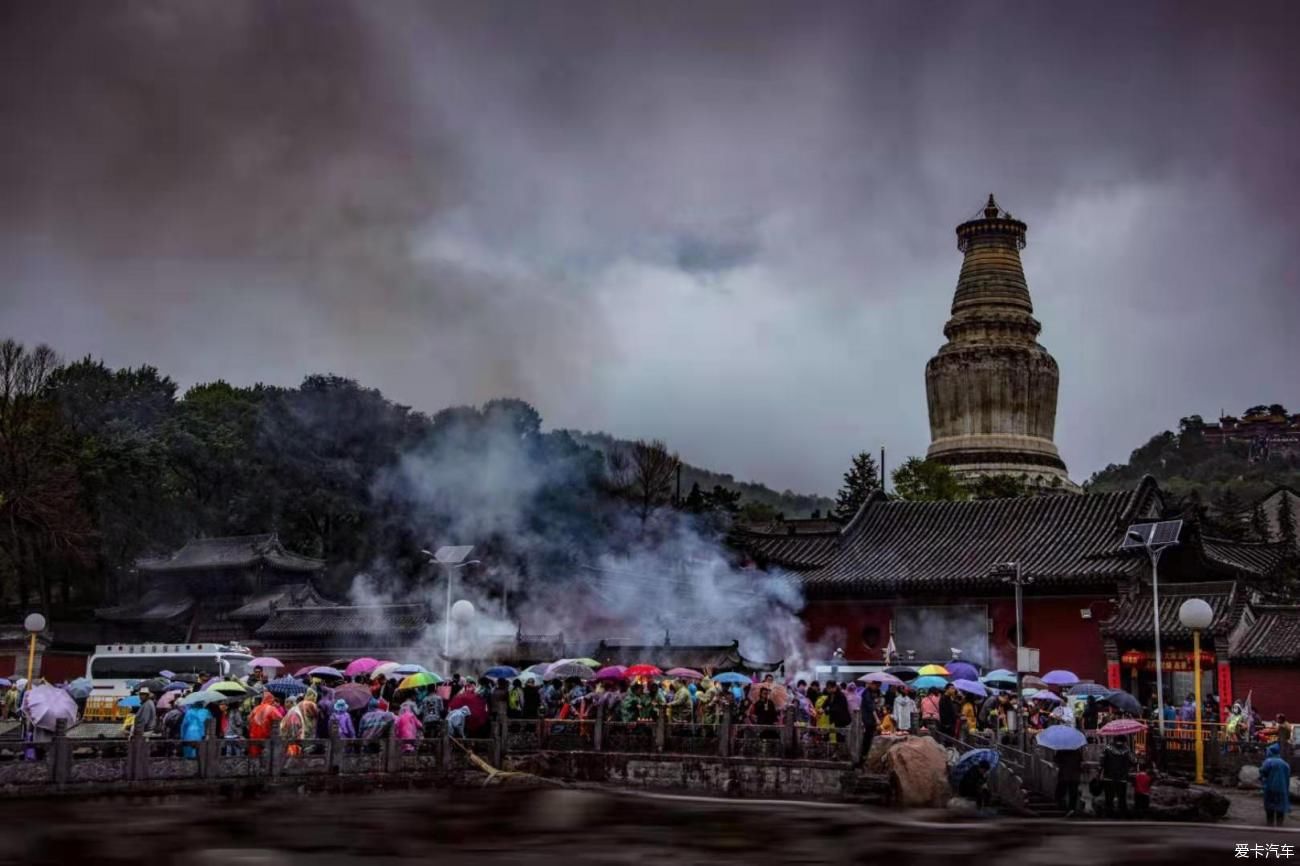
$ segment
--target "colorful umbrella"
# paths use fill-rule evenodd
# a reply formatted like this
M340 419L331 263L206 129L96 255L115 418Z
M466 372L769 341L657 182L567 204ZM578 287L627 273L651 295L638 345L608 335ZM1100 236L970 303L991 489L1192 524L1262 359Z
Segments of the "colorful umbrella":
M961 679L975 681L979 680L980 677L978 668L974 665L964 661L954 660L946 664L949 676L954 679Z
M883 672L893 675L905 682L909 682L916 679L920 676L919 672L913 668L904 666L893 666L884 668Z
M1072 697L1105 697L1111 693L1111 689L1096 683L1080 683L1072 686L1067 690Z
M76 722L78 710L75 701L66 691L47 684L43 684L34 687L29 691L25 699L26 712L34 727L49 731L54 731L59 720L64 720L69 726Z
M597 680L619 680L627 678L627 667L620 665L612 665L600 669L596 673L594 678Z
M656 666L649 664L637 664L627 668L625 672L627 678L653 677L662 675L661 669ZM744 683L751 680L747 677L743 677Z
M987 685L992 685L996 687L1014 687L1016 676L1015 672L1005 669L996 669L978 678Z
M859 678L858 682L877 682L884 685L897 686L903 685L903 681L895 675L881 671L869 673Z
M186 696L179 701L180 706L190 706L200 704L219 703L226 700L230 700L233 696L210 690L204 690Z
M272 657L259 657L251 660L248 664L249 669L256 667L280 669L286 667L283 663L277 659Z
M379 660L368 657L363 657L351 661L346 667L343 672L345 676L352 677L370 673L373 669L381 663Z
M666 676L678 679L697 681L703 679L704 675L701 673L692 669L680 667L670 669L666 672Z
M383 661L369 672L371 677L377 677L381 675L389 677L395 674L397 669L402 666L399 662L391 661Z
M346 675L345 672L333 667L323 666L319 666L311 669L307 674L312 677L343 679Z
M518 677L519 671L513 667L506 665L499 665L483 672L481 676L491 679L513 679Z
M576 678L580 680L590 680L594 675L593 669L575 662L556 663L549 668L546 675L547 679L565 679Z
M372 697L370 690L367 686L357 683L346 683L334 689L334 700L344 700L350 710L357 710L365 708L369 703Z
M745 685L752 684L752 679L744 674L733 672L725 672L711 677L715 683L729 685ZM633 669L630 668L628 672L629 676L633 676ZM654 667L652 666L637 666L640 667Z
M141 704L140 698L136 695L131 695L118 701L117 706L120 708L132 709L139 708Z
M306 693L308 687L299 680L291 676L283 676L270 681L265 688L282 699L294 695L302 695Z
M438 675L428 672L420 672L406 677L399 683L398 690L409 690L422 687L435 686L441 683L442 679Z
M1039 746L1056 751L1069 751L1078 749L1086 745L1087 739L1083 733L1068 725L1052 725L1037 734L1036 741Z
M1097 732L1099 736L1130 736L1146 730L1146 725L1141 721L1134 719L1115 719L1102 726Z
M934 664L927 664L919 669L920 676L937 676L946 677L950 675L949 670L942 665Z
M942 689L948 685L946 680L938 676L922 676L910 683L912 687L918 689Z
M221 693L226 695L235 696L247 695L248 690L245 686L233 681L220 681L208 685L207 690Z
M993 749L974 749L960 756L953 766L951 772L951 776L954 786L958 784L965 775L982 762L988 763L990 771L998 765L1000 758L999 753Z
M976 680L960 679L956 679L952 683L959 691L981 697L988 697L988 692L984 685Z
M1046 685L1064 686L1076 685L1080 679L1071 671L1058 669L1050 671L1041 678Z

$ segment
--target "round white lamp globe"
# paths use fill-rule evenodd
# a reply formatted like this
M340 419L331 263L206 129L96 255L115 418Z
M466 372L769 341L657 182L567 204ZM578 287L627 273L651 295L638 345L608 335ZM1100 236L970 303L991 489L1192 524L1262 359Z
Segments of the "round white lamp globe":
M1182 625L1190 630L1203 631L1209 627L1213 619L1213 610L1207 602L1198 598L1192 598L1183 602L1179 609L1179 619Z

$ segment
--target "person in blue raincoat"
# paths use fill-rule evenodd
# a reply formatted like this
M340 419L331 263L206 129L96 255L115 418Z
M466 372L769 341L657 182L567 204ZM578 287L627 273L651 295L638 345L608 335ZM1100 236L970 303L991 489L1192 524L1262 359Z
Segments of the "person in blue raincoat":
M1272 826L1282 826L1290 809L1289 793L1290 765L1280 757L1280 746L1275 743L1268 746L1266 757L1260 768L1260 779L1263 790L1263 798L1267 825Z
M202 741L206 735L206 725L214 717L206 706L194 705L187 708L181 724L181 739L187 743ZM183 756L188 759L193 759L197 757L197 747L189 744L183 747Z

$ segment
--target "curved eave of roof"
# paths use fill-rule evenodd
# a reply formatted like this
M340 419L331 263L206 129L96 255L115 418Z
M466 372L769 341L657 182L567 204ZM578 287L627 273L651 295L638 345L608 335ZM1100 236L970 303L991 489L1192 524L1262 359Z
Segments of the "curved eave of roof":
M1178 617L1178 608L1189 598L1201 598L1211 605L1213 616L1210 627L1205 631L1216 637L1226 637L1239 620L1246 605L1246 593L1242 592L1234 580L1206 582L1161 584L1161 636L1169 638L1186 638L1191 636L1190 630L1183 627ZM1152 639L1154 635L1153 599L1149 587L1123 598L1110 616L1099 624L1099 633L1105 637L1127 640Z
M1243 573L1258 576L1266 576L1276 568L1285 555L1287 547L1284 542L1239 542L1205 536L1202 540L1201 547L1203 556L1212 563Z

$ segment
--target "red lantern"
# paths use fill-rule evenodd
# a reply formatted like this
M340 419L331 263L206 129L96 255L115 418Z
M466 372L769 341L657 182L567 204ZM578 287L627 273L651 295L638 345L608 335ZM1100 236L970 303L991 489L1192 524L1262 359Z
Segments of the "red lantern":
M1147 659L1146 653L1138 650L1129 650L1124 653L1121 658L1121 662L1126 666L1131 667L1140 667Z

